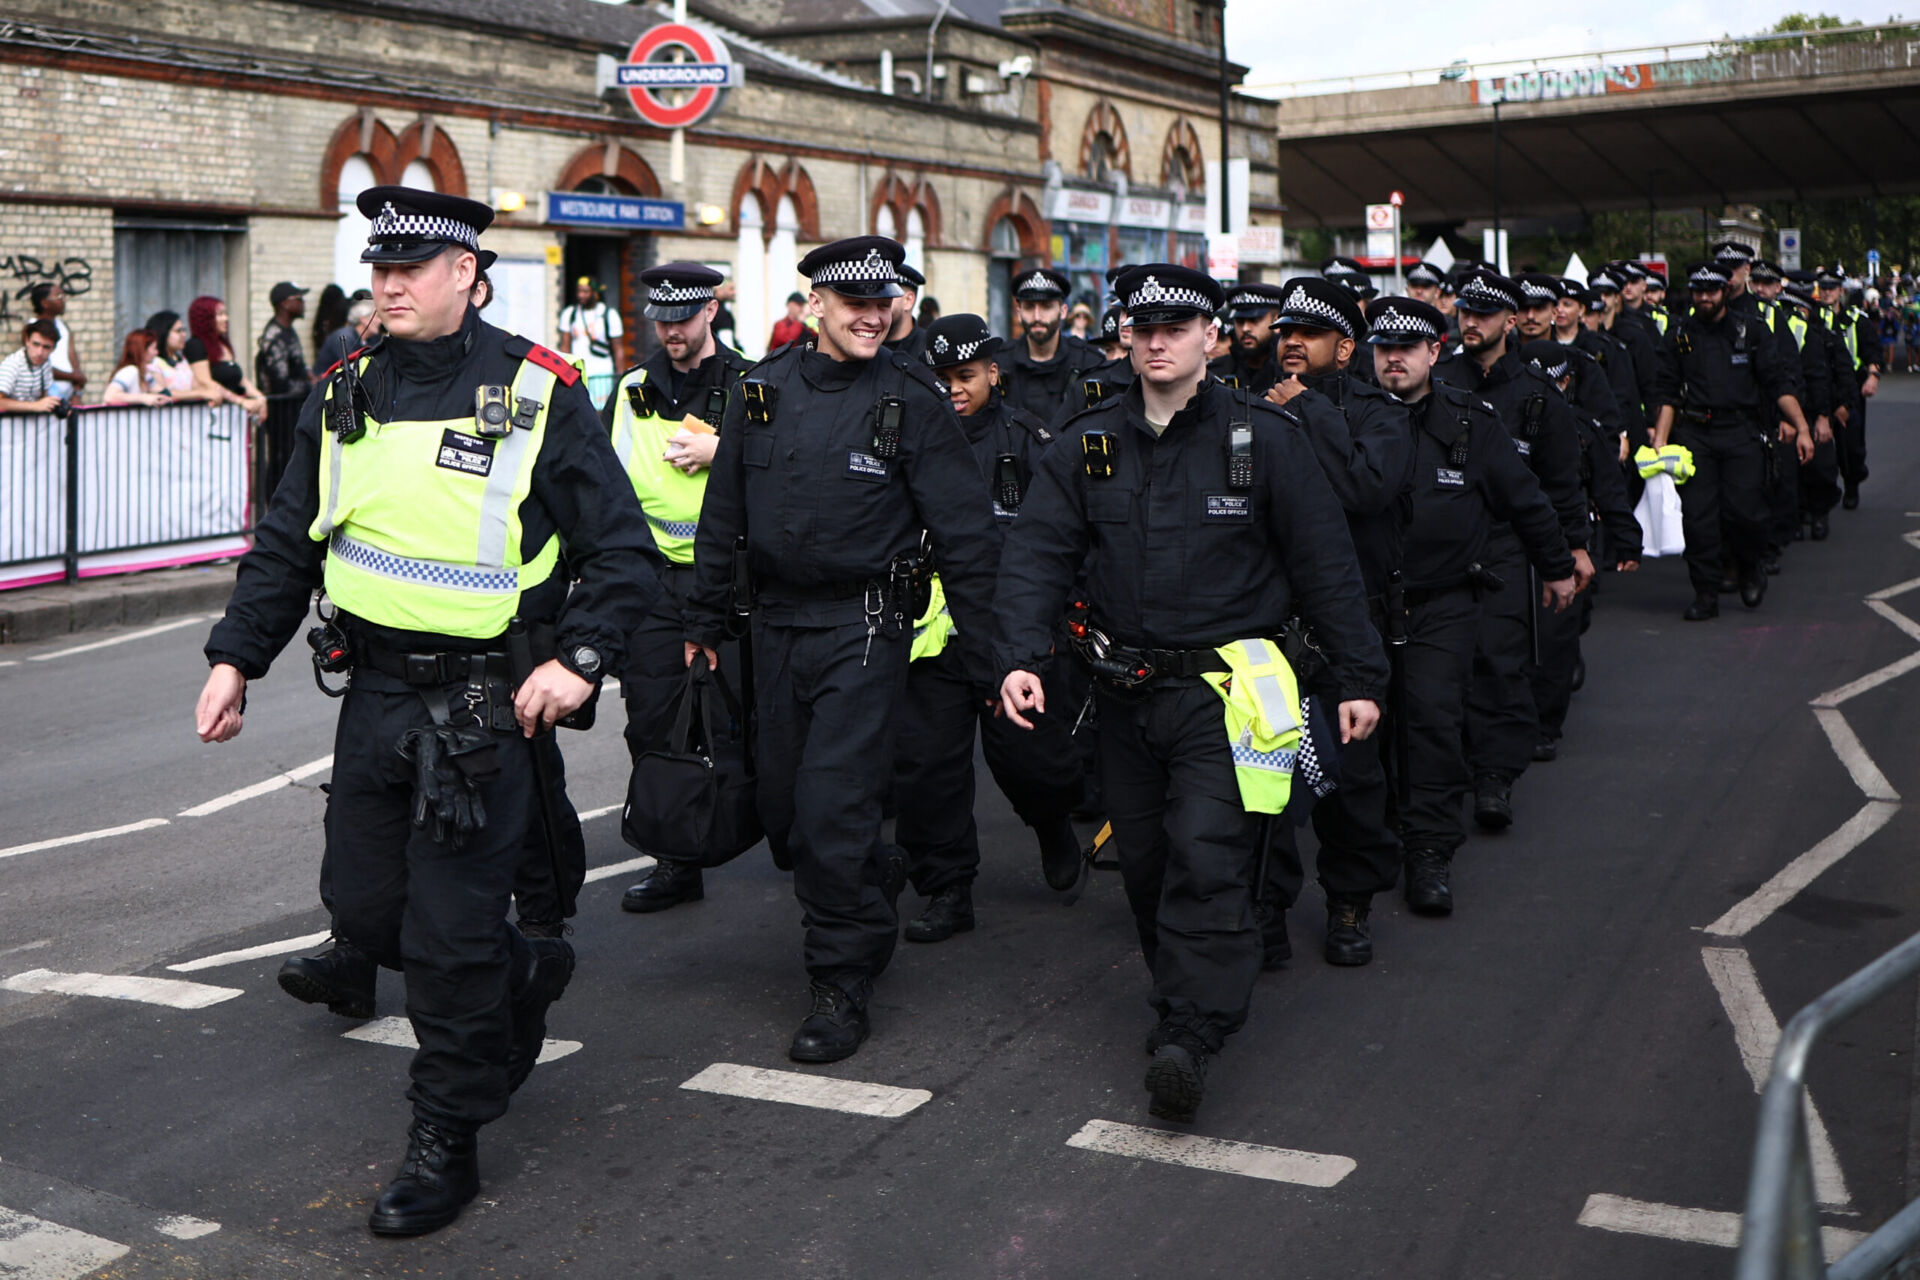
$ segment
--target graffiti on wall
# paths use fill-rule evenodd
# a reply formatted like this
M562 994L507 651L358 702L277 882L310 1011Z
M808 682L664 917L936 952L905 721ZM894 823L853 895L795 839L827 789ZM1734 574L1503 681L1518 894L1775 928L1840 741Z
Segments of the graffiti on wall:
M0 257L0 295L0 336L32 318L32 307L28 299L34 287L44 283L56 283L69 298L85 295L92 287L92 267L86 259L75 257L53 260L17 253Z

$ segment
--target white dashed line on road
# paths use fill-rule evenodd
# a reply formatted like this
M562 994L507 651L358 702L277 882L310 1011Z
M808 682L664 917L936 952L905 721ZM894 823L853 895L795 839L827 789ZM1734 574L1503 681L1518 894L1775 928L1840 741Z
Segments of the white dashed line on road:
M912 1089L726 1063L715 1063L681 1084L679 1088L884 1118L895 1118L908 1114L933 1098L930 1090Z
M41 662L94 651L161 634L206 621L214 615L192 615L173 621L106 639L43 654L32 655L26 661Z
M331 769L334 757L330 754L260 782L233 791L214 799L181 811L177 816L195 818L207 816L252 799L275 792L323 771Z
M258 959L275 957L315 947L329 940L332 932L324 930L316 933L216 954L189 961L165 966L169 970L175 972L191 972Z
M342 1034L343 1038L360 1042L400 1048L417 1049L418 1043L407 1018L390 1016L375 1019ZM546 1039L536 1060L537 1064L548 1063L575 1053L583 1047L582 1042L564 1040Z
M31 853L129 834L167 825L169 820L162 818L151 818L137 822L115 827L34 842L0 849L0 860Z
M1844 857L1887 824L1901 806L1896 803L1870 799L1852 818L1811 848L1797 856L1758 889L1705 928L1707 933L1730 938L1744 937Z
M1836 754L1856 785L1867 799L1897 803L1901 797L1867 752L1842 712L1835 708L1815 708L1814 714L1826 733Z
M130 1247L29 1215L0 1207L0 1275L29 1280L77 1280L127 1255Z
M656 864L656 860L648 855L595 868L588 871L585 878L587 884L621 875L635 873L651 869Z
M243 990L179 980L80 972L72 973L35 969L0 980L0 988L25 993L52 993L89 996L134 1001L184 1009L204 1008L243 995Z
M1616 1232L1729 1248L1738 1246L1741 1214L1682 1207L1605 1194L1590 1194L1578 1218L1580 1225ZM1822 1228L1823 1251L1827 1262L1837 1261L1867 1237L1865 1233L1830 1226Z
M1334 1187L1357 1168L1357 1162L1347 1157L1306 1152L1093 1119L1066 1141L1068 1146L1120 1156L1320 1188Z
M164 1235L181 1240L197 1239L218 1232L221 1228L221 1224L184 1215L180 1215L161 1220L155 1226L155 1230Z

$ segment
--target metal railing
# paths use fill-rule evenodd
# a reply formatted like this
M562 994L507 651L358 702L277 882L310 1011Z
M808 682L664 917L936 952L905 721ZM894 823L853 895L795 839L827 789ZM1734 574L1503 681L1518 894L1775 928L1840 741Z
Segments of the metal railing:
M1759 1128L1737 1262L1737 1280L1873 1280L1886 1274L1920 1238L1920 1199L1909 1204L1830 1268L1825 1266L1814 1190L1805 1105L1806 1066L1812 1047L1823 1034L1920 972L1920 935L1915 935L1825 993L1800 1011L1784 1029L1774 1055L1772 1072L1762 1098Z
M144 550L239 536L250 532L271 464L265 424L253 425L239 406L79 406L64 417L47 414L0 414L0 567L55 561L67 582L82 576L82 557Z

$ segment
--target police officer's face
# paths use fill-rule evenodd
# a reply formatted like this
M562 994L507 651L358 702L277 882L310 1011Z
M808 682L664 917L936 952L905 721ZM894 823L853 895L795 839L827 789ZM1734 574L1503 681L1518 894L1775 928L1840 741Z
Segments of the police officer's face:
M1419 342L1406 345L1373 345L1372 350L1377 380L1384 389L1403 399L1417 399L1426 393L1431 369L1439 350L1439 342Z
M934 371L936 375L946 386L956 414L963 418L970 417L985 407L990 396L992 386L998 377L997 363L986 360L977 360Z
M1490 349L1503 341L1508 328L1515 317L1512 311L1502 310L1489 314L1459 311L1460 331L1462 346L1468 353L1476 353Z
M1196 315L1175 323L1134 326L1131 347L1133 365L1140 379L1160 386L1171 386L1198 381L1204 368L1215 325L1209 317Z
M1064 304L1060 299L1048 300L1020 300L1016 302L1016 311L1028 338L1043 344L1049 341L1058 333L1064 312Z
M1724 311L1726 302L1726 292L1724 288L1717 286L1705 289L1696 287L1690 290L1693 312L1709 320L1717 320Z
M1753 281L1752 286L1753 292L1762 299L1769 300L1776 300L1782 292L1784 286L1782 281Z
M1408 283L1408 296L1431 305L1436 305L1440 296L1440 291L1437 285L1420 284Z
M1544 338L1550 335L1554 319L1555 303L1550 300L1525 305L1517 314L1516 323L1521 334L1528 339Z
M1242 352L1250 355L1262 349L1272 339L1273 325L1278 313L1270 310L1262 312L1254 316L1237 318L1232 323L1235 344Z
M1584 304L1577 298L1561 298L1556 301L1554 308L1554 322L1557 327L1572 327L1584 312Z
M1643 280L1630 280L1622 287L1622 296L1627 305L1638 307L1644 299L1647 283Z
M1281 369L1289 376L1323 375L1341 368L1352 356L1355 342L1334 330L1283 323L1278 330L1277 350Z
M373 290L377 314L387 334L402 340L425 341L458 331L469 303L477 272L477 259L473 253L448 249L420 263L374 265Z
M1585 328L1590 331L1596 331L1601 327L1606 313L1587 310L1583 310L1581 318Z
M697 357L706 347L712 319L717 312L718 303L710 301L692 316L682 320L670 322L655 322L656 336L672 362L682 365Z
M812 294L813 305L820 322L819 334L823 353L840 360L862 360L874 358L890 330L893 315L891 298L862 298L843 295L831 289L819 289Z
M1649 305L1659 305L1663 303L1666 295L1666 289L1664 284L1655 284L1649 281L1646 286L1645 297Z

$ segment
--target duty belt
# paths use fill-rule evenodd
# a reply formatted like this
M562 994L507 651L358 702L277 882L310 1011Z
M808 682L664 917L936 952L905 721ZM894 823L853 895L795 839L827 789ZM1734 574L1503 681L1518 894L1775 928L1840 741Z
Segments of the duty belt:
M1230 667L1215 648L1182 650L1152 649L1141 651L1158 676L1197 677L1204 673L1229 671Z
M412 652L388 649L361 642L355 644L355 664L412 686L424 687L468 681L470 674L472 657L478 652L485 658L489 677L508 678L508 655L502 651L454 651Z
M782 581L769 581L761 583L758 588L758 597L763 601L787 603L831 602L860 599L870 588L884 582L887 576L884 572L868 578L817 584L798 584Z

